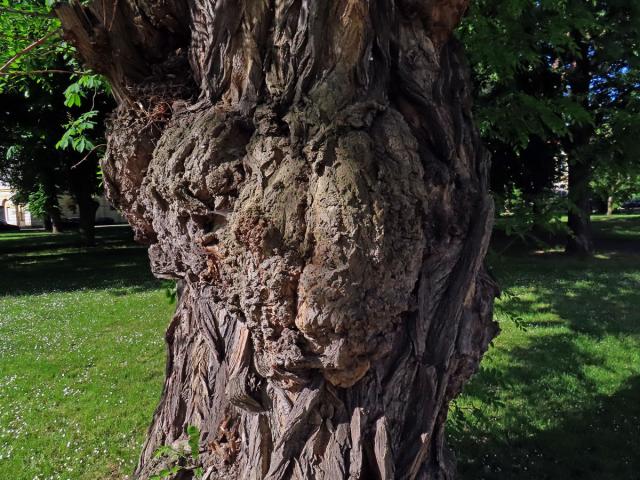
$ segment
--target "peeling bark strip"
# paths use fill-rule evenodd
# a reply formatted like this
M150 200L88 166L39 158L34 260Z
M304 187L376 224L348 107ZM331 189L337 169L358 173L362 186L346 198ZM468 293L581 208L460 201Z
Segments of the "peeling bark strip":
M57 13L68 37L88 65L109 77L120 104L110 123L108 153L103 166L108 195L126 214L140 241L148 242L153 271L158 277L179 279L182 292L175 316L167 332L168 358L166 384L136 474L144 480L159 469L153 453L158 446L184 441L186 425L199 426L206 451L201 457L206 479L452 479L454 466L445 444L444 429L448 405L475 370L498 326L492 322L492 303L498 289L482 267L491 230L492 202L487 191L488 161L471 120L468 75L459 46L450 34L468 5L466 0L121 0L59 6Z

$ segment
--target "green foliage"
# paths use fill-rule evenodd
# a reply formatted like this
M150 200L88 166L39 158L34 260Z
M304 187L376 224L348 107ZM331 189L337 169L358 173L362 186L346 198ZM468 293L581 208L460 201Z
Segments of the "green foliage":
M200 430L195 426L191 425L187 427L188 442L190 447L191 453L192 458L197 461L199 457L199 448Z
M74 148L72 149L80 153L94 149L94 145L86 133L94 129L96 125L95 118L99 115L97 111L93 110L84 113L77 118L64 125L66 129L61 139L56 144L56 148L61 149Z
M597 195L603 204L606 204L610 198L613 204L614 209L619 208L623 202L640 195L640 165L635 165L636 168L629 168L624 166L620 169L616 164L612 163L608 165L604 165L595 172L591 184L592 191Z
M596 171L609 169L613 163L620 174L625 175L638 164L640 145L637 139L640 134L640 3L635 0L478 0L473 2L459 33L467 48L473 70L476 93L476 116L483 138L496 158L492 186L499 194L507 191L514 185L528 191L530 181L519 173L524 162L531 165L522 167L536 173L536 155L522 155L532 141L545 142L548 155L556 158L558 174L565 154L570 162L589 162ZM550 187L557 177L544 174L547 184L537 183L538 193ZM600 182L616 176L600 175ZM541 161L540 168L548 168Z
M43 188L40 184L38 190L30 193L27 200L27 207L32 215L36 217L44 217L46 213L47 196Z
M78 80L67 87L64 92L65 100L64 105L69 108L82 106L83 101L88 95L92 95L92 103L89 111L83 113L78 117L68 122L65 126L66 130L63 136L55 147L63 150L70 149L80 153L95 149L95 143L90 135L94 132L96 124L95 119L101 113L95 109L95 100L97 95L106 93L110 91L108 84L102 76L94 74L84 74L79 76Z
M181 448L176 448L164 445L157 448L154 454L154 458L158 459L163 458L171 465L161 470L156 474L150 477L150 480L165 480L171 478L182 471L192 471L196 479L202 478L204 472L202 467L194 466L187 466L186 463L190 461L195 464L199 459L200 437L200 430L195 426L189 425L186 430L189 449Z
M177 300L178 293L177 282L173 281L166 281L162 283L165 290L165 294L170 304L175 304Z
M539 246L546 246L545 238L559 235L568 232L562 220L562 216L567 208L567 200L552 193L545 193L531 197L525 196L521 190L514 186L512 189L504 195L496 195L497 205L502 214L497 220L497 228L507 236L512 238L512 242L508 246L517 241L528 243L533 243Z
M46 185L51 204L56 202L56 194L71 189L70 182L74 182L77 189L80 184L77 177L86 173L85 184L96 185L97 155L89 160L94 166L80 172L71 168L81 160L74 154L86 154L94 151L96 145L103 145L103 130L101 125L106 111L111 110L107 82L101 76L82 70L75 57L75 49L62 38L60 24L51 11L55 2L47 0L0 0L0 36L4 48L0 52L0 97L4 114L0 123L0 177L26 198L41 185ZM70 153L53 153L56 148ZM80 109L80 113L71 113L75 109Z
M83 90L79 82L75 82L70 85L64 92L65 100L64 105L68 107L81 106L82 99L85 95Z
M54 2L47 0L0 0L0 37L3 47L0 51L0 92L12 91L21 91L27 98L34 83L44 88L64 72L79 71L78 64L74 57L74 50L63 38L60 23L51 11Z
M70 107L76 106L79 107L82 105L82 101L90 94L96 95L100 92L110 92L110 88L105 78L100 75L86 73L79 76L77 81L68 86L64 93L65 99L65 106Z

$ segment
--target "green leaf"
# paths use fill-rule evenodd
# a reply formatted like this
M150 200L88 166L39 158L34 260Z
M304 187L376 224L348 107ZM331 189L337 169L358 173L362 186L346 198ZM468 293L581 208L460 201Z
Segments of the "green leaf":
M198 460L199 454L200 432L196 426L191 425L187 427L188 441L191 451L191 455L194 460Z

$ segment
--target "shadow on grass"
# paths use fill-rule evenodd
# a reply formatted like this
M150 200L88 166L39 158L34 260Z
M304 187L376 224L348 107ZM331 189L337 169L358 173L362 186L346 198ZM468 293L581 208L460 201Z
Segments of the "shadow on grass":
M43 231L0 232L0 254L32 252L62 248L80 246L81 240L78 230L71 230L57 234L53 234ZM116 226L100 227L96 227L96 241L99 246L129 244L133 244L133 234L129 225L114 225Z
M509 296L501 301L501 310L513 315L523 312L532 312L540 314L553 313L562 319L555 322L521 322L523 327L552 327L560 323L569 326L573 331L600 337L611 334L640 334L640 283L636 274L640 263L640 256L633 256L613 254L606 258L593 258L586 261L568 258L556 252L544 254L503 258L497 266L496 273L502 284L510 288L527 288L532 292L533 298L526 298L522 295Z
M472 380L451 413L449 431L453 446L458 455L461 477L465 479L525 479L640 480L640 379L638 366L632 364L640 343L640 255L614 254L586 261L567 258L558 253L528 254L502 256L494 265L494 273L509 293L500 301L498 311L515 321L520 330L510 326L499 349L492 351L477 377Z
M62 236L29 236L0 240L0 295L26 295L56 291L72 291L82 289L108 289L115 295L125 295L132 292L158 288L160 284L150 273L146 249L133 243L130 229L121 227L108 227L97 230L97 246L89 248L69 247L69 242L73 245L74 240L72 235Z
M604 216L592 216L592 224L594 247L597 252L640 254L640 215L615 215L610 217ZM506 235L505 228L505 222L498 220L494 229L492 240L492 246L495 250L503 253L507 251L511 254L526 254L532 250L543 248L553 248L563 251L566 243L567 231L554 232L548 231L538 231L533 235L529 235L524 239Z
M593 291L594 297L589 297L587 291L566 301L553 301L562 295L561 285L554 296L552 283L535 301L512 299L503 307L519 311L541 310L561 315L565 322L553 319L538 321L523 321L528 342L503 351L506 362L484 368L465 391L467 411L462 415L453 412L451 430L456 450L461 455L460 472L463 479L565 479L588 480L620 479L637 480L640 476L640 376L631 376L611 395L596 395L603 387L600 378L624 373L610 371L621 367L610 356L625 357L625 345L612 346L599 340L608 335L616 339L637 337L640 332L640 321L618 315L621 308L609 310L605 306L598 317L589 316L588 311L601 291ZM580 334L589 341L575 341ZM615 283L608 288L615 290Z
M580 409L568 411L560 406L554 426L543 430L532 428L526 431L515 429L502 436L487 436L485 430L472 427L461 436L467 440L457 443L456 448L470 459L460 465L460 477L467 479L501 480L505 479L570 480L637 480L640 473L640 376L634 376L627 380L613 395L596 395L588 405ZM544 391L532 397L544 402ZM469 442L475 434L475 442Z

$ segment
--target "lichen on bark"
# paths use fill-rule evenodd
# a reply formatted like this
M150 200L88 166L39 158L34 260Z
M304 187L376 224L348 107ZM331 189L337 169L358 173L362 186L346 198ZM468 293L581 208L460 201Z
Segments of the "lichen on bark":
M444 428L448 405L475 370L497 328L492 319L492 303L498 289L483 267L494 212L487 188L488 159L471 120L468 74L460 47L451 34L467 5L466 0L270 0L124 0L57 7L66 34L86 63L109 78L120 105L110 121L108 152L103 165L108 196L125 212L139 240L148 243L152 269L158 277L178 279L182 294L167 333L168 361L164 393L153 420L136 475L145 480L159 468L152 455L157 446L184 441L188 424L200 428L205 479L287 479L452 478L455 470L445 443Z

